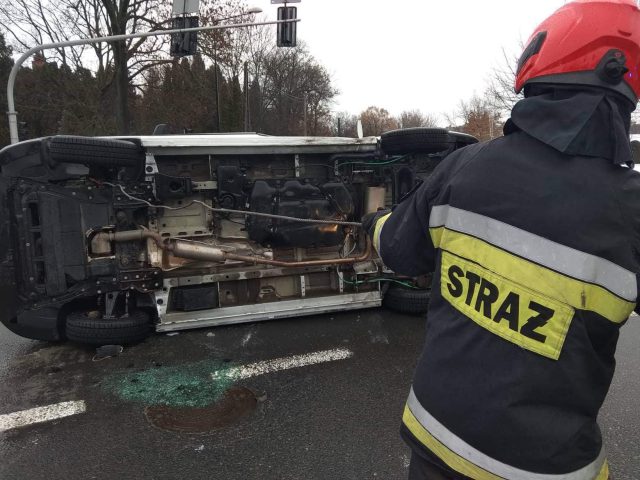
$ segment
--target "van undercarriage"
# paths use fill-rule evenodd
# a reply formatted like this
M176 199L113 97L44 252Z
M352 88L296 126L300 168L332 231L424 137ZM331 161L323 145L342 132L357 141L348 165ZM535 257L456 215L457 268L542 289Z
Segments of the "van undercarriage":
M383 266L358 222L364 214L392 206L428 176L447 153L476 139L431 128L390 135L386 141L371 137L363 139L271 137L252 134L139 137L123 138L48 137L7 147L0 154L3 180L8 184L3 196L8 206L12 250L11 275L15 280L20 306L7 326L20 335L47 340L65 339L94 344L136 342L150 333L298 316L380 306L387 288L426 292L429 280L399 278Z

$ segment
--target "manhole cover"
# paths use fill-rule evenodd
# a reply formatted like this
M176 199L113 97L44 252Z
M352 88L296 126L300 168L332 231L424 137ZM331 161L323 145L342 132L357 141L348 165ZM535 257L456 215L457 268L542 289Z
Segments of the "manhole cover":
M163 405L155 406L149 406L145 408L145 415L150 424L160 429L175 432L198 434L205 433L231 425L235 423L255 410L258 400L253 392L243 387L232 387L225 392L223 397L216 403L205 407L175 407Z

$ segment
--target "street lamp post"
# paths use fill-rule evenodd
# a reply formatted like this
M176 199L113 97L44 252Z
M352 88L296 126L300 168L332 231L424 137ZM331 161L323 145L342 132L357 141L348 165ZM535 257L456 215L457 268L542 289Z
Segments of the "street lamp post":
M306 90L303 95L303 109L304 113L303 117L304 125L304 136L308 136L308 94Z
M240 28L256 26L271 25L289 22L299 22L301 19L287 20L243 23L230 25L216 25L212 26L144 32L135 34L128 34L80 39L68 41L45 44L36 46L28 50L17 59L10 73L7 84L7 103L8 109L7 113L9 125L11 144L19 142L17 114L15 110L14 91L15 82L18 71L24 62L32 55L37 52L49 49L82 45L120 41L136 38L143 38L157 36L191 32L211 31L232 28ZM245 13L254 13L249 11Z
M243 65L243 77L244 99L244 116L243 114L244 122L244 126L243 130L247 133L250 129L250 118L249 95L249 78L248 63L246 60Z
M214 78L216 110L216 133L220 133L221 129L221 125L220 114L221 116L220 101L219 76L218 71L218 62L217 43L214 37Z

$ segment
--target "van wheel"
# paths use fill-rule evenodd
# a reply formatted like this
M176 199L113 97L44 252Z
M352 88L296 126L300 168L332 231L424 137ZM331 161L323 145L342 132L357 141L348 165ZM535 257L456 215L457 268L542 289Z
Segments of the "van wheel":
M437 153L449 149L452 145L450 140L448 130L440 128L425 128L419 127L388 131L382 134L380 140L380 145L382 150L389 155L416 153Z
M460 132L456 132L450 131L449 134L452 142L455 142L457 148L461 148L465 146L474 144L479 143L479 139L469 134L462 133Z
M132 142L121 140L74 136L61 136L51 137L46 144L52 161L81 164L99 167L127 167L138 170L144 167L145 157L144 149Z
M427 153L429 154L442 152L451 149L459 148L476 143L478 143L478 139L471 135L457 132L451 132L445 129L439 128L427 128L419 127L397 130L393 130L382 134L380 140L380 146L384 153L390 155L400 155L414 153Z
M406 314L419 315L427 313L430 299L430 290L408 288L397 285L394 285L389 287L383 298L382 302L383 306L397 312Z
M125 345L138 343L148 337L152 331L149 314L142 310L135 310L126 317L121 317L113 319L104 319L99 311L89 311L71 312L66 318L66 335L67 339L74 342L98 346L107 345Z

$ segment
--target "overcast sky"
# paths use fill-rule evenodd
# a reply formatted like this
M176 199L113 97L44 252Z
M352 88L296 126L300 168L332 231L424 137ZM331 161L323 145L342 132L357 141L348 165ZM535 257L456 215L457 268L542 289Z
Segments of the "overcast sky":
M298 38L306 42L311 52L331 73L335 85L340 91L334 109L358 113L373 104L388 109L393 115L414 108L438 115L452 112L460 100L482 92L493 67L503 64L503 49L514 55L519 54L519 44L526 41L537 25L565 2L561 0L502 0L480 1L465 0L449 1L417 0L304 0L297 4L289 4L298 7ZM247 0L247 5L261 7L269 19L275 19L277 6L271 4L271 0Z

